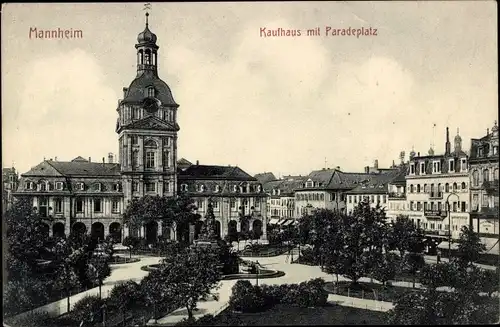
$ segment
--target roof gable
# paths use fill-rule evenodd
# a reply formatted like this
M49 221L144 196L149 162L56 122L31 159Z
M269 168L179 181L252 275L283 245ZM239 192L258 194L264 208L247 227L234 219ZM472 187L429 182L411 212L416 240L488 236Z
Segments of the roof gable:
M43 162L32 168L27 172L21 175L23 177L56 177L60 177L65 175L59 171L53 166L51 164L52 162L47 161L43 161Z
M208 180L213 179L235 180L256 181L256 179L250 175L245 172L237 166L232 167L228 166L204 165L192 165L183 171L179 172L179 179L204 179Z
M73 162L67 162L53 161L49 163L58 171L63 175L68 176L109 176L120 176L120 165L117 163L106 163L84 162L75 161Z

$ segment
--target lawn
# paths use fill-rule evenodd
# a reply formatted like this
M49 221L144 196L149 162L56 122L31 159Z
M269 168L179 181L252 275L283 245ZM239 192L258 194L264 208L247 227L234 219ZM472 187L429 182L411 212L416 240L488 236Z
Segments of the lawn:
M328 305L323 307L309 308L304 308L287 305L279 304L266 311L257 313L235 313L227 309L219 315L215 317L215 323L212 325L229 325L233 324L253 326L268 325L365 325L378 325L386 324L387 317L387 313L334 305Z
M351 283L350 281L340 281L335 289L333 283L327 282L325 287L329 293L345 296L374 300L390 302L394 302L400 295L412 292L421 292L425 290L421 289L416 289L407 287L393 286L387 286L386 288L381 284L360 282L356 291L349 287Z

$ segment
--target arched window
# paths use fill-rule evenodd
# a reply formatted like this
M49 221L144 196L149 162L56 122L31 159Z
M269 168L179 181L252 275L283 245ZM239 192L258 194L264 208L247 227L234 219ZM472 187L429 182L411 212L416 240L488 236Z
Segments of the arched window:
M414 193L414 186L412 183L410 186L410 193Z
M138 55L138 64L143 64L143 50L139 50Z
M181 187L181 191L185 192L189 189L188 188L187 184L182 184Z
M424 184L424 193L428 193L429 192L428 187L428 185L426 184Z
M478 186L479 184L479 174L478 170L474 170L472 175L473 179L473 184L474 186Z
M449 185L447 182L445 185L445 192L448 193L449 191Z
M417 184L417 193L420 193L420 184Z
M489 181L489 171L488 169L484 169L483 172L483 181Z
M466 190L467 188L467 186L465 182L462 182L461 184L461 188L462 190Z
M457 183L453 183L453 192L456 192L457 190Z
M144 62L146 65L150 65L151 63L151 51L148 49L145 51Z

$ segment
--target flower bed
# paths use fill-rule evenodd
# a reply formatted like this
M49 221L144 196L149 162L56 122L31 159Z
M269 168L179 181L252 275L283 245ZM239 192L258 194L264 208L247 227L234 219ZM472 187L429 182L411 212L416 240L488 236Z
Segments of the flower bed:
M278 246L272 245L256 244L253 245L247 245L247 247L239 252L239 256L252 257L267 257L278 256L284 254L293 248L290 246Z

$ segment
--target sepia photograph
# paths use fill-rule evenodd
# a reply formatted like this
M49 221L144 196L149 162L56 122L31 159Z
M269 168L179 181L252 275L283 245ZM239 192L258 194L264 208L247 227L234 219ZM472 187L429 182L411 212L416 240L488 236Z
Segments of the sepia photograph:
M2 3L1 15L2 205L3 327L44 327L340 325L467 325L500 323L500 267L497 1L322 1Z

